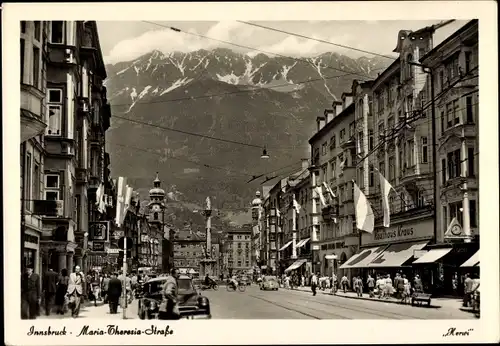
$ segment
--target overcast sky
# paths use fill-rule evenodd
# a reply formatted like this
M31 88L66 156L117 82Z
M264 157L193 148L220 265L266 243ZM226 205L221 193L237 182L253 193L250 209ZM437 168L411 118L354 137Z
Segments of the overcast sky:
M173 51L193 51L203 48L208 49L218 47L224 47L242 51L236 47L230 45L172 30L153 24L155 23L178 28L185 31L201 34L205 36L251 47L271 52L294 56L310 56L329 51L334 51L354 57L367 54L357 52L352 50L268 30L236 22L156 22L152 23L115 21L99 21L98 26L101 46L106 64L131 60L151 51L157 49L165 53ZM440 21L274 21L272 22L255 22L259 24L339 44L386 55L393 55L392 51L396 45L398 31L402 29L415 30L430 25ZM467 21L460 20L452 23L438 30L435 35L435 45L464 25Z

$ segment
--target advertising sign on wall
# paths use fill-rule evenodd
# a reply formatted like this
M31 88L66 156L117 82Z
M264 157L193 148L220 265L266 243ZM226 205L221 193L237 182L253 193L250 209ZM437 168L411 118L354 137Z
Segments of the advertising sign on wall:
M362 237L362 246L377 244L385 244L408 241L432 238L434 233L433 230L433 222L431 218L426 220L418 220L410 222L400 223L392 225L388 228L382 227L375 228L372 234L363 232Z
M96 222L89 222L89 240L92 241L102 241L104 242L110 240L108 239L109 231L109 221L100 221Z

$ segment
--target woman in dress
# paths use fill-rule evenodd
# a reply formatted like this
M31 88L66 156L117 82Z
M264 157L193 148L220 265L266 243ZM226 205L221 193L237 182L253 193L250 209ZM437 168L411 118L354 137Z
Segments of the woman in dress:
M57 308L57 314L64 314L65 297L67 290L69 278L67 269L62 269L59 277L58 280L55 298L55 304Z
M390 276L388 273L385 279L385 292L384 297L387 299L391 297L394 292L394 290L391 277Z

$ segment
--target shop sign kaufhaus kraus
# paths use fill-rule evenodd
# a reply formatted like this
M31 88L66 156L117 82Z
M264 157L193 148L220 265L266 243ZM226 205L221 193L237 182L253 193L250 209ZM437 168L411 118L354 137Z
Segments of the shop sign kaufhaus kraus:
M400 242L418 240L432 238L433 234L433 223L431 219L427 220L420 220L413 222L408 222L392 225L389 227L377 227L372 234L366 233L362 233L362 246L374 244L380 244Z

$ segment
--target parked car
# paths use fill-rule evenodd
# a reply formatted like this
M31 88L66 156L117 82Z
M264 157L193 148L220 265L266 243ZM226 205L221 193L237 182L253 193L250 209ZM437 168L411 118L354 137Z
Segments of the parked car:
M262 279L262 280L259 285L260 285L260 290L276 290L276 292L279 288L279 285L278 280L276 276L264 276Z
M182 319L210 319L211 315L210 304L208 298L204 296L196 290L190 277L182 274L177 280L178 288L179 311ZM157 319L159 306L162 300L162 289L168 277L159 277L146 282L143 286L143 292L142 296L138 301L138 315L140 319Z

